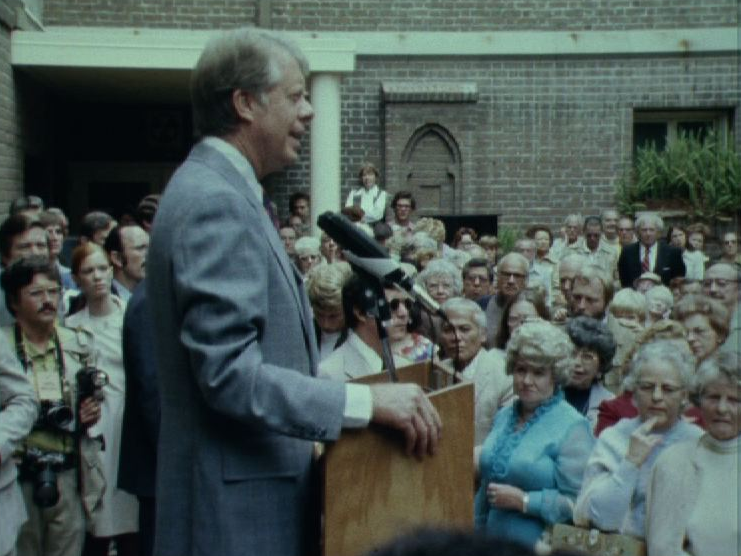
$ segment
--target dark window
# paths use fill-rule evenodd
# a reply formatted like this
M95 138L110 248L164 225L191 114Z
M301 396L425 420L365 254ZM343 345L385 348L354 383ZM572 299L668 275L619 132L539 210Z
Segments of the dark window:
M634 151L640 148L645 148L652 144L659 150L665 150L667 139L667 132L668 126L666 122L635 122L633 130Z

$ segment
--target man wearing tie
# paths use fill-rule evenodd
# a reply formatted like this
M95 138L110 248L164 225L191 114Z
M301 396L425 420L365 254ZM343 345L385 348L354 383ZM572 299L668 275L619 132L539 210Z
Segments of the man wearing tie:
M671 279L680 276L684 276L686 271L680 250L667 244L656 242L663 229L663 220L655 213L644 213L636 219L636 226L639 241L623 247L618 263L618 271L622 287L632 287L635 280L644 272L652 272L660 276L663 284L668 286Z

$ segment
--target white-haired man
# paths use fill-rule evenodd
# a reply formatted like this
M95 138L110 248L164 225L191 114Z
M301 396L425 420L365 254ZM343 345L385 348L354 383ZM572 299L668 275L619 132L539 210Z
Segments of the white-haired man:
M686 269L682 257L681 251L677 248L657 241L664 227L662 219L655 213L645 213L636 218L636 226L639 242L623 247L618 262L618 271L622 287L633 287L634 281L646 272L652 272L659 275L664 285L668 286L672 278L685 275Z

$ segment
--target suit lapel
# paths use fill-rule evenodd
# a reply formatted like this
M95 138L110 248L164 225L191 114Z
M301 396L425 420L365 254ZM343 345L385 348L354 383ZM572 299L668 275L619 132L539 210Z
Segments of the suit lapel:
M662 249L662 245L658 242L656 243L657 249L657 253L655 266L653 272L658 275L662 277L662 270L664 266L664 261L666 254L666 250Z
M217 150L202 143L193 148L193 154L195 158L199 158L225 176L229 184L233 185L246 199L254 208L268 244L288 284L295 302L301 313L302 326L306 342L310 347L310 354L314 362L318 360L314 343L311 339L312 328L306 306L306 297L299 289L302 279L289 259L282 242L273 223L263 205L262 200L257 198L246 177L240 174L231 162ZM315 366L312 362L312 373Z

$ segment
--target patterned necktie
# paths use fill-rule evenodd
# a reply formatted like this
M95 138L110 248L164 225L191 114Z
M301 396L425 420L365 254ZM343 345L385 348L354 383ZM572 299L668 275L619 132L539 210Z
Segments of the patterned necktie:
M645 248L644 252L644 256L642 262L642 271L643 273L651 271L650 270L650 248Z
M263 205L266 211L276 230L280 230L280 224L275 212L273 205L268 196L263 192Z

